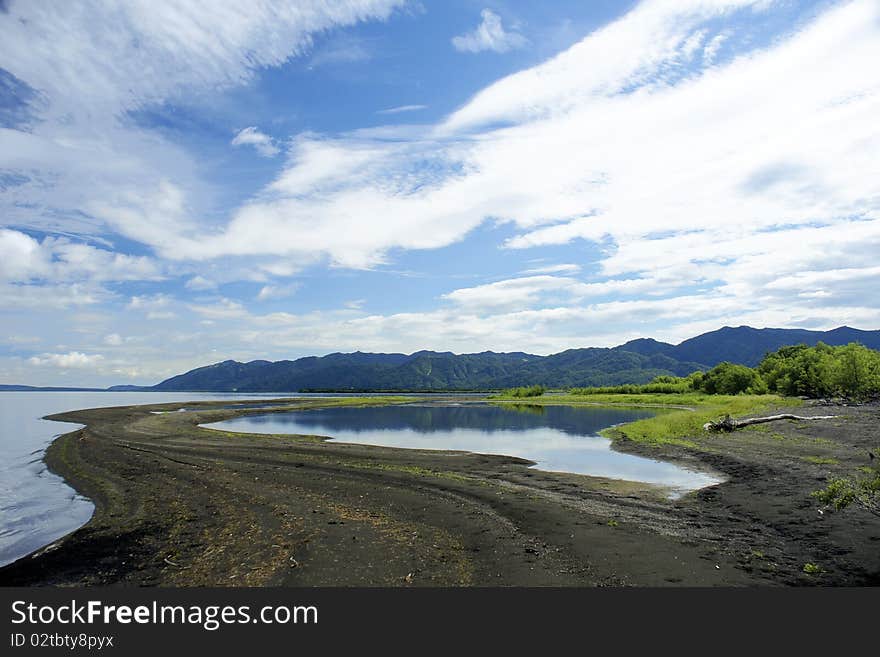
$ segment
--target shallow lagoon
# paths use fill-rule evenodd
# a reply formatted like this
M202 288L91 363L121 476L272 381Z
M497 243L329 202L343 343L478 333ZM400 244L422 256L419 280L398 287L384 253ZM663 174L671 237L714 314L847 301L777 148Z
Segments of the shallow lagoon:
M590 407L480 404L476 403L454 404L433 403L372 407L343 407L247 416L205 425L210 428L250 433L321 435L343 442L413 449L451 450L522 457L536 463L534 467L544 470L566 472L655 484L670 488L674 497L699 488L718 483L720 479L708 474L690 470L671 463L623 453L611 449L611 442L598 434L601 429L655 415L655 410Z

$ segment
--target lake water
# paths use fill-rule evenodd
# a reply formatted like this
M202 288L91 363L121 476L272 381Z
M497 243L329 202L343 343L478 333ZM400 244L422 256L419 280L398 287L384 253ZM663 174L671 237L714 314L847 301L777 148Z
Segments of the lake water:
M257 395L192 393L82 392L4 392L0 393L0 565L9 563L47 544L76 529L89 520L93 512L93 503L78 495L57 476L49 472L42 460L44 451L54 437L80 427L75 424L55 422L39 419L46 415L78 409L182 401L269 398L288 395L261 394Z
M388 407L342 407L241 417L204 426L231 431L255 433L322 435L343 442L405 448L455 450L522 457L535 462L538 469L575 473L656 484L669 487L674 496L720 482L718 478L669 463L611 450L610 441L597 433L604 428L655 415L656 411L646 410L556 406L471 404L416 404Z

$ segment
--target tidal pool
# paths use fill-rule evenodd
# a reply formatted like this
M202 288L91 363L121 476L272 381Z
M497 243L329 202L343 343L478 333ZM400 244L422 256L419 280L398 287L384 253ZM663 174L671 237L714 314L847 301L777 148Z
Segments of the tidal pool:
M535 462L535 467L543 470L573 473L649 483L669 488L673 497L720 482L718 477L684 468L674 464L611 450L611 441L599 435L601 429L655 415L655 410L590 407L485 404L477 403L453 404L434 403L368 407L339 407L249 416L203 425L210 428L249 433L319 435L343 442L402 448L463 451L520 457Z

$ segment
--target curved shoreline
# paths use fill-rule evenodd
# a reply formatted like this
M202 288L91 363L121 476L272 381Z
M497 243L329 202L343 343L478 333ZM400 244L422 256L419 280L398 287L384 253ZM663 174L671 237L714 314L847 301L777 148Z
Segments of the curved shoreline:
M672 502L661 499L650 486L529 469L522 458L407 450L323 441L320 437L237 434L198 428L199 423L263 413L268 409L216 409L223 401L84 410L50 417L87 425L56 439L45 453L48 466L96 504L96 512L86 525L46 548L0 569L0 585L88 585L92 584L179 585L673 585L852 584L877 583L880 566L871 538L880 528L854 510L817 519L809 494L824 467L803 461L803 451L816 449L807 434L824 428L783 426L797 448L759 432L749 432L747 451L740 440L721 437L700 453L669 446L660 449L614 440L615 449L721 470L731 481ZM848 410L846 427L833 427L833 451L843 463L872 439L870 411ZM404 399L296 400L271 412L340 404L378 404ZM802 573L806 561L823 565L822 578ZM184 413L153 414L183 406L194 409ZM862 528L858 535L850 529L856 520ZM804 470L812 471L812 481L803 480Z
M230 419L199 424L199 428L255 435L289 435L318 431L332 441L380 447L509 456L525 459L536 470L628 481L638 485L653 486L673 500L696 490L721 483L724 479L718 472L690 463L685 466L666 460L628 453L615 448L612 439L598 434L598 430L612 429L642 418L633 416L654 416L657 412L638 409L634 406L552 405L557 409L580 407L588 424L597 422L590 414L598 409L615 413L616 417L604 417L599 427L594 426L586 432L574 430L570 419L561 423L548 419L533 423L483 426L478 420L467 421L467 417L479 418L484 413L518 416L508 411L523 411L523 405L496 404L489 400L444 403L432 400L429 404L421 401L405 403L399 411L392 411L393 425L387 425L388 411L380 411L380 424L374 425L368 420L314 426L315 418L306 419L314 413L321 414L321 408L307 413L276 409L272 413L242 414ZM430 415L431 420L415 417L409 412L415 408L415 414L432 413L438 409L465 414L454 426L444 426L446 414ZM479 434L462 441L456 432L468 432L475 429ZM529 431L537 429L542 433L529 439ZM491 440L483 440L485 429L491 433ZM405 418L412 418L420 426L410 425ZM557 456L561 448L566 456ZM284 416L279 425L278 415ZM414 429L417 436L409 437ZM513 431L514 441L508 433Z
M65 478L47 466L35 472L31 471L28 479L13 482L16 488L9 497L4 499L4 511L10 511L15 516L20 506L33 498L21 492L22 487L31 494L38 493L42 509L37 512L38 518L35 526L19 535L15 528L17 522L32 520L26 513L10 521L4 528L12 526L13 530L7 533L0 548L0 568L14 563L18 560L34 554L56 543L88 523L96 510L93 501L79 494ZM45 454L53 442L68 433L82 429L85 425L74 425L61 431L47 431L48 439L44 445L30 452L27 456L36 458L27 464L45 463ZM39 521L44 519L44 509L51 509L51 520L41 525ZM47 497L63 508L48 504ZM44 423L52 427L49 420ZM46 418L37 418L43 422Z

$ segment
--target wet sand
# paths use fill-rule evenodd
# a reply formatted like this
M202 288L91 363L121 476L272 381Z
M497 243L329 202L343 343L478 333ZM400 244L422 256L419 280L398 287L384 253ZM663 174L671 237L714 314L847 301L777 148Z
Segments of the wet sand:
M50 417L87 426L58 438L46 452L46 464L97 505L90 523L53 544L0 570L0 585L291 586L607 586L880 585L880 519L860 508L820 512L811 492L825 485L829 477L855 473L878 446L878 406L797 409L799 414L840 415L833 420L810 422L784 421L701 440L699 450L648 447L620 440L614 448L723 473L727 482L670 501L663 490L637 483L537 471L522 459L462 453L398 449L329 442L320 437L238 434L202 428L197 425L249 414L265 414L267 409L230 410L228 401L83 410ZM286 409L351 404L352 400L292 400ZM821 574L804 573L806 562L820 566ZM162 413L185 406L192 411Z

